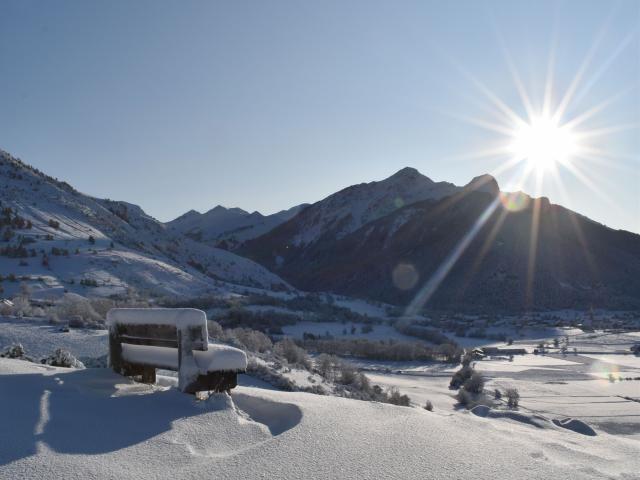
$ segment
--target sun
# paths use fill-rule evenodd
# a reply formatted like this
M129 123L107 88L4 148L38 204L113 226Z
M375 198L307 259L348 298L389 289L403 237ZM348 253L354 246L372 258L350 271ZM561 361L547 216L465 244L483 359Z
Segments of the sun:
M553 117L543 115L532 118L528 121L519 121L513 132L511 142L508 149L517 159L527 161L531 169L544 170L552 168L559 164L567 165L579 150L577 138L568 125L560 125Z

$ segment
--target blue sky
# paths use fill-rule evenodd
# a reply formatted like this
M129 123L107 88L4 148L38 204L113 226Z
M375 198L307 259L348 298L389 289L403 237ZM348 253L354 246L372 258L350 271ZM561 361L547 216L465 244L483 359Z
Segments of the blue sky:
M304 202L313 202L347 185L384 178L405 166L413 166L432 179L464 184L476 175L497 170L507 160L501 155L473 156L502 141L499 134L469 122L467 118L495 119L495 107L478 85L482 84L519 115L526 115L507 61L508 57L535 105L542 103L550 51L554 51L554 100L559 100L583 65L583 74L565 115L568 119L620 93L617 99L582 125L589 130L626 127L597 137L598 158L575 161L582 175L559 169L564 191L547 176L539 186L531 178L521 186L526 192L540 194L610 226L640 233L640 2L569 1L561 2L431 2L423 1L255 2L81 1L40 2L3 0L0 4L0 147L91 195L131 201L164 222L192 208L203 212L219 204L270 213ZM519 177L518 167L496 175L502 188L510 188Z

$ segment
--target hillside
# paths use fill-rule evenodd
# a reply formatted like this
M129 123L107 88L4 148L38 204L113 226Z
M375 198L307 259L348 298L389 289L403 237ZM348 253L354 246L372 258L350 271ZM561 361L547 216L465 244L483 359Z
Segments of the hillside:
M203 214L192 210L165 224L172 231L182 234L196 241L205 243L211 246L232 250L238 247L241 243L266 233L294 216L307 205L304 204L266 216L257 211L250 213L239 208L226 208L219 205Z
M0 285L8 295L18 287L15 279L27 279L33 289L49 292L55 297L64 289L78 293L100 295L123 294L130 288L153 295L174 295L193 296L209 290L227 290L232 285L245 285L262 288L286 288L285 282L256 263L223 250L209 247L169 231L165 225L146 214L140 207L124 202L93 198L79 192L68 184L57 180L0 151L0 206L2 210L0 229L0 270L4 280Z
M407 306L415 297L428 300L425 306L436 309L491 311L519 311L530 309L590 308L621 309L640 309L640 235L613 230L545 199L533 199L523 194L501 194L495 180L488 176L478 177L465 187L441 187L436 195L430 181L416 172L405 169L384 181L350 187L312 205L292 219L263 236L246 243L240 251L283 277L299 288L312 291L329 291ZM536 241L532 232L535 218L538 224ZM392 205L395 196L403 200Z

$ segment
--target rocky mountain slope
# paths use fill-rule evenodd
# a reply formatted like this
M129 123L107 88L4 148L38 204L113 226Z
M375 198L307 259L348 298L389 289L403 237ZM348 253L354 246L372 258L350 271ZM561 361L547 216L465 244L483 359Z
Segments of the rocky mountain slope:
M140 207L124 202L93 198L79 192L69 185L46 175L0 150L0 272L4 281L0 284L6 293L15 290L18 279L28 279L34 288L52 291L69 290L84 294L110 295L123 293L130 287L156 295L196 295L208 290L225 290L231 285L244 285L269 289L286 289L286 283L260 265L227 251L210 247L169 231L165 225L146 214Z
M408 306L461 310L515 311L535 308L546 309L599 307L613 309L640 308L640 235L613 230L560 206L550 204L547 199L532 199L524 194L502 195L495 180L488 176L479 177L463 188L447 184L435 184L413 169L404 169L386 180L350 187L314 204L270 232L245 244L240 251L288 280L296 287L308 290L330 291Z

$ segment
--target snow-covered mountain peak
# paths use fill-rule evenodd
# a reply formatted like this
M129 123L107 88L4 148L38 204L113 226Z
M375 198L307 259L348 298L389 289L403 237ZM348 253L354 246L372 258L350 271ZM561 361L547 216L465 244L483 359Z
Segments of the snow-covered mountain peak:
M226 249L232 250L237 247L240 243L268 232L297 213L301 206L296 206L291 209L282 211L272 215L264 215L258 211L249 212L237 207L228 208L218 205L203 214L189 215L189 212L165 224L173 231L185 235L194 240L213 246L219 246Z
M365 224L389 214L406 205L425 200L438 200L457 192L461 189L448 182L434 182L414 168L405 167L386 179L350 186L312 205L304 211L304 219L300 219L299 233L294 238L294 245L307 245L318 241L323 234L330 231L340 238L356 230Z

